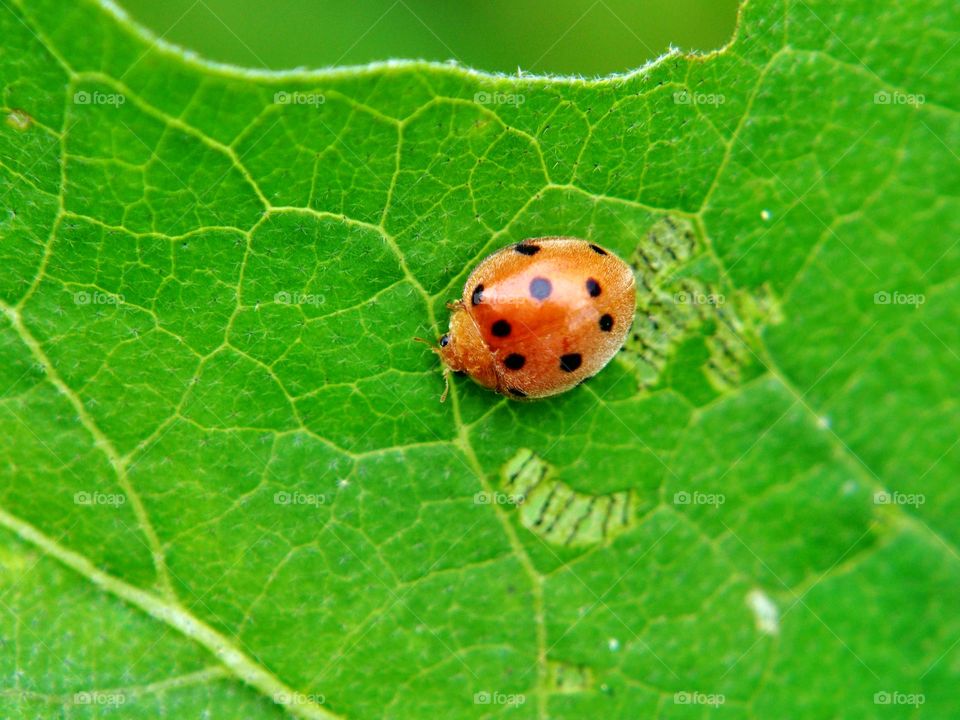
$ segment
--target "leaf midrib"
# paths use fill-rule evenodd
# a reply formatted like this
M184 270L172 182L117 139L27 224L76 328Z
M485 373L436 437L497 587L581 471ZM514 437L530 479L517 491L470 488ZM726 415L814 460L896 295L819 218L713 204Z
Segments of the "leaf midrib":
M98 569L85 557L63 546L31 525L0 508L0 525L85 578L104 591L140 609L156 620L175 629L207 650L236 677L275 702L279 697L298 697L298 702L283 705L287 711L306 720L343 720L343 718L299 694L270 671L252 658L223 635L202 621L177 602L163 598L134 586Z

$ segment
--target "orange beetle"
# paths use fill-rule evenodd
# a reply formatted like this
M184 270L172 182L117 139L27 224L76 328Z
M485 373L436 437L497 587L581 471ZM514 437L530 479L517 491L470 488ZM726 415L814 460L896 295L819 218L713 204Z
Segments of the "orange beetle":
M634 274L624 261L600 246L577 238L549 237L528 239L501 249L485 258L468 278L461 299L448 305L452 312L448 333L440 337L438 352L446 371L464 372L482 386L513 398L542 398L562 393L602 370L622 345L632 324L636 302Z

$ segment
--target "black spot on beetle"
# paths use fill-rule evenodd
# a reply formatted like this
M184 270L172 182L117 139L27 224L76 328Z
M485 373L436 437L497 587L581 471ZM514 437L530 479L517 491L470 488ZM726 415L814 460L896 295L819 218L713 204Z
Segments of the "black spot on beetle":
M472 305L476 306L482 302L483 298L484 284L478 284L473 291L471 301L472 301Z
M613 327L614 323L614 318L609 314L603 314L599 320L599 326L601 331L606 332L610 332Z
M525 364L525 358L523 355L515 353L511 353L504 359L504 365L511 370L520 370Z
M595 244L590 244L589 247L596 253L600 255L608 255L607 251Z
M521 254L529 256L534 255L542 249L538 245L526 243L519 243L514 246L515 251Z
M541 277L537 277L530 281L529 289L530 295L534 298L541 301L549 297L552 291L552 284L548 279Z
M578 369L582 363L582 356L578 353L571 353L560 356L560 369L566 372L572 372Z
M599 283L593 278L589 278L586 282L586 287L590 296L593 297L598 297L602 291Z
M445 334L440 338L439 343L440 347L445 347L449 344L450 340L449 335Z
M510 324L506 320L500 319L493 323L492 330L493 335L500 337L506 337L510 335L512 329Z
M523 392L523 391L516 388L508 388L508 392L513 395L517 397L527 397L527 393Z

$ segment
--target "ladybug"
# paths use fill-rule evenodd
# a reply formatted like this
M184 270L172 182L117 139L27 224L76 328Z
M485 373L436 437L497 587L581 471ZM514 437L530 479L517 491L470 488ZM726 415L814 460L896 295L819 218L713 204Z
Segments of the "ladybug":
M448 372L464 373L481 385L512 398L542 398L562 393L598 373L620 349L633 323L636 301L634 276L629 266L610 251L582 239L566 237L531 238L503 248L486 257L468 277L461 299L447 306L452 312L448 332L439 339L439 348L434 348Z

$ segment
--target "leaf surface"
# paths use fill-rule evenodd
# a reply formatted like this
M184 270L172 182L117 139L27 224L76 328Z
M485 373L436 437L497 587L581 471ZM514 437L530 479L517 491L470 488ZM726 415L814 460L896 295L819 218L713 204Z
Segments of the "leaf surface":
M0 129L0 655L6 680L0 714L11 717L553 717L950 717L960 714L959 397L960 385L960 159L960 29L953 5L749 1L732 44L711 56L670 55L632 75L599 81L493 77L433 63L399 63L322 72L257 73L206 64L152 38L106 3L9 0L0 7L2 122ZM458 378L445 405L435 358L410 338L440 334L468 272L488 252L521 238L562 234L590 238L632 260L644 285L633 336L622 354L591 382L547 402L513 404Z

